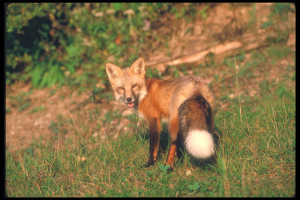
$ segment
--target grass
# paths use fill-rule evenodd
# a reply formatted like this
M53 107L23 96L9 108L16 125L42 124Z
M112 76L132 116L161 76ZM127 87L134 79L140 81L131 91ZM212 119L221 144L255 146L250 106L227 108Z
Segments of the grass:
M290 197L295 195L295 154L296 150L295 127L295 89L288 84L295 80L292 73L295 66L289 65L280 82L263 79L257 85L256 91L256 96L245 95L245 86L255 80L256 76L246 76L229 66L226 76L231 73L231 77L227 83L221 77L216 75L216 79L222 80L222 84L219 98L221 103L228 103L228 109L218 109L215 113L215 127L221 136L217 154L217 161L214 165L196 166L187 153L180 161L176 160L175 170L171 173L167 173L164 163L166 159L169 141L166 125L162 131L160 144L161 148L157 164L149 168L142 167L148 159L149 141L149 135L148 130L143 121L138 121L135 115L124 116L118 111L102 113L100 108L87 110L88 116L87 120L96 122L99 132L104 132L104 138L98 134L84 139L81 135L89 130L89 125L80 126L80 122L70 113L66 112L58 117L58 121L52 121L49 128L55 136L44 144L42 138L33 138L33 142L29 148L6 151L6 188L8 197ZM262 67L275 58L266 58L256 63L252 58L252 68L247 65L248 60L239 63L240 68L245 67L254 71L260 68L264 74L269 76L268 68L263 72ZM42 102L40 106L36 103L34 112L43 113L37 116L43 119L47 116L47 110ZM128 120L127 131L120 132L119 123L124 120ZM244 92L233 97L229 97L237 88L238 82L240 91ZM116 128L108 130L103 128L114 122ZM119 137L113 138L111 132ZM46 132L46 127L39 130ZM58 102L64 104L62 98ZM234 83L231 87L229 82ZM22 102L19 97L17 101Z
M259 100L242 98L242 114L238 99L233 100L228 110L217 112L215 116L216 129L222 135L217 156L217 161L215 165L203 167L197 167L190 161L190 156L186 154L183 159L177 162L175 169L172 173L167 173L164 164L167 154L167 148L163 148L157 164L149 168L142 168L148 158L149 140L148 130L143 126L136 126L132 116L124 117L131 119L133 134L129 135L121 135L115 140L105 139L104 141L96 136L86 140L81 137L70 117L65 122L62 120L72 133L71 137L62 140L65 130L56 127L57 138L52 144L44 145L36 137L30 148L6 153L6 183L8 196L13 197L126 197L169 197L173 196L196 197L284 197L293 196L295 191L295 97L293 92L285 87L285 92L280 95L276 93L267 95ZM162 133L161 144L168 144L168 138L166 129ZM105 119L108 124L111 119L112 115L108 114ZM241 123L240 113L244 122Z
M295 190L295 135L295 129L291 127L295 125L294 117L295 115L295 108L293 104L287 103L292 99L288 100L272 99L272 97L268 97L254 107L252 106L243 106L244 113L243 116L244 123L241 123L237 107L236 112L228 116L216 117L216 124L223 127L227 127L223 133L222 143L220 147L219 163L228 167L222 170L222 173L226 173L228 180L227 192L224 184L225 195L232 196L291 196ZM279 177L284 176L285 178Z

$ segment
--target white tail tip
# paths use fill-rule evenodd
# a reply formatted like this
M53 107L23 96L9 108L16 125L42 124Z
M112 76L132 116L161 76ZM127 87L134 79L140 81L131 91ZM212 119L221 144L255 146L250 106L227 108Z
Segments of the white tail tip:
M191 130L193 131L189 131L185 141L185 145L187 150L193 157L198 158L208 158L214 154L215 150L215 146L214 142L213 137L208 131L204 130Z

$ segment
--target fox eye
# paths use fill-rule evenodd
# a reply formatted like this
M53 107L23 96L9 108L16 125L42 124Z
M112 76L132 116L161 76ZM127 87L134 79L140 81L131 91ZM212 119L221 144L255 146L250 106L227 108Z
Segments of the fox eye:
M123 86L119 86L119 90L124 90L124 87Z
M137 87L137 84L133 84L132 87L133 88Z

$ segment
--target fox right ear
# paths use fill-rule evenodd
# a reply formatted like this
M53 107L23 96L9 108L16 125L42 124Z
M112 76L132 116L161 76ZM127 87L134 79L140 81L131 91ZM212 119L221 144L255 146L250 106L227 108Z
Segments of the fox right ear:
M143 75L144 77L145 73L145 68L144 59L141 57L139 58L131 65L130 70L131 70L135 73L133 74Z
M106 71L108 75L110 81L111 80L112 80L116 78L120 77L120 76L122 72L122 71L119 67L115 65L110 63L106 63Z

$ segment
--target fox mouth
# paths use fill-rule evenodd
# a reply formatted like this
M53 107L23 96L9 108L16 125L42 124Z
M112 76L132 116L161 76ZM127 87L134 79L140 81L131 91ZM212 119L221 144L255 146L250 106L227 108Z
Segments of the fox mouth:
M135 106L135 102L129 102L131 103L126 103L128 107L132 108L133 107Z

